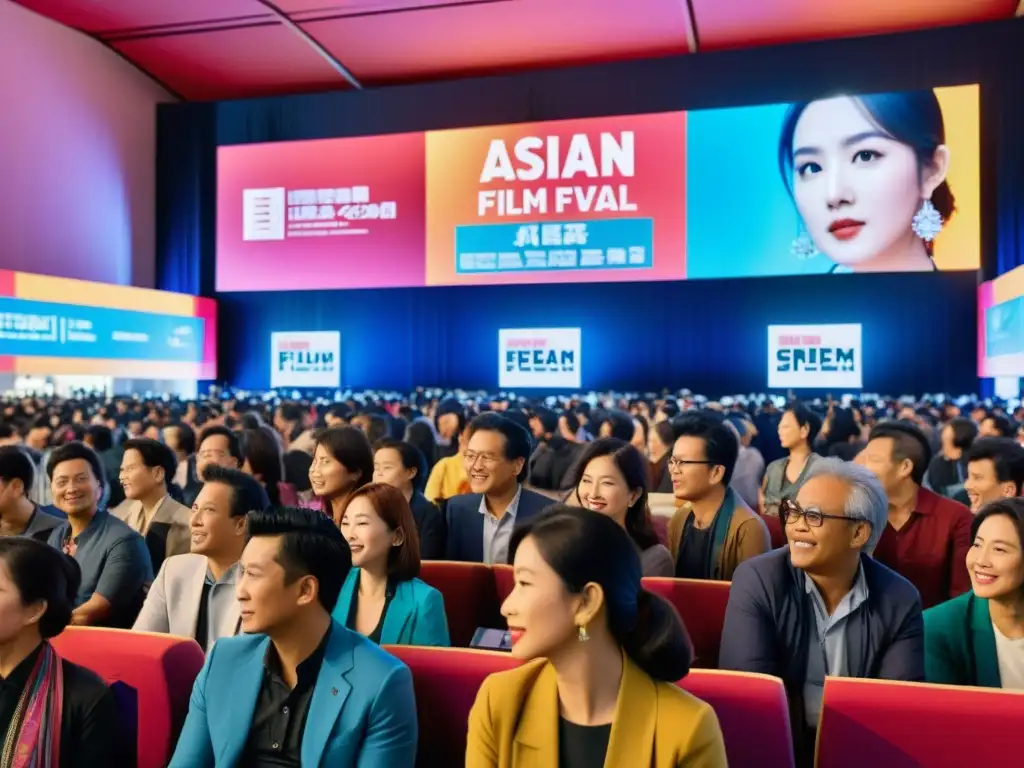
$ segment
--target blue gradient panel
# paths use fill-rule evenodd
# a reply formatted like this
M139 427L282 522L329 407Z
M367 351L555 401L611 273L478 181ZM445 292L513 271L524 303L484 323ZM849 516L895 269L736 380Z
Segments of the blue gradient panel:
M0 301L0 355L84 358L95 359L161 361L199 363L203 360L202 342L204 320L195 317L155 314L126 310L46 302L4 297Z
M780 130L788 104L688 112L687 190L687 278L724 278L793 275L827 273L834 263L822 254L803 261L790 253L790 245L799 233L799 221L795 206L784 185L777 161Z
M593 220L581 222L523 222L512 224L467 225L456 227L456 269L458 273L512 273L524 271L580 271L594 269L644 269L653 266L653 220L649 218Z
M1024 353L1024 297L1018 297L986 309L985 317L985 354L989 357Z

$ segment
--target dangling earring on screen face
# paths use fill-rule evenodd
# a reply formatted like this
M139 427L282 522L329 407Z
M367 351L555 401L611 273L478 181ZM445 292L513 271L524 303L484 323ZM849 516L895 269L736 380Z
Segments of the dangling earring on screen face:
M804 261L813 258L819 254L817 247L801 222L798 236L792 241L791 248L791 254L801 261Z
M943 224L941 215L930 199L925 199L912 219L911 227L916 235L927 243L932 243L942 229Z

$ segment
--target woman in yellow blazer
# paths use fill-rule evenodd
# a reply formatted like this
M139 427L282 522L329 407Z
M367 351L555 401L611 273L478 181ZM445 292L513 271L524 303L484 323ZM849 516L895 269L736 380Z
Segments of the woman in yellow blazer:
M519 668L489 676L481 687L470 715L466 768L660 768L726 768L725 747L713 708L673 684L688 673L693 654L680 617L668 603L642 589L640 559L627 533L609 517L558 504L512 532L509 552L515 575L515 587L502 606L512 638L512 655L530 661Z

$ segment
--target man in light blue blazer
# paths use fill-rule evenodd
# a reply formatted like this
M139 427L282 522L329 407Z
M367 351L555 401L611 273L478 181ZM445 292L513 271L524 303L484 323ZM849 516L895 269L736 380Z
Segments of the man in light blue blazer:
M170 768L223 768L264 763L305 768L391 768L415 765L417 746L417 718L411 673L406 666L363 637L332 621L331 614L351 566L351 555L339 531L329 519L312 510L276 509L248 514L248 541L242 556L236 587L243 635L217 641L195 683L188 713Z

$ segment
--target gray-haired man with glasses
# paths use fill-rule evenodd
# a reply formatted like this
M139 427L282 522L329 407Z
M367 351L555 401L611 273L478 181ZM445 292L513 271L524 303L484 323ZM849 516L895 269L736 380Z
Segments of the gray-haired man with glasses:
M924 681L922 606L918 592L911 582L869 557L887 522L888 508L886 494L877 478L863 467L831 458L816 462L795 500L787 500L779 510L789 545L743 563L734 574L724 626L720 658L720 668L774 675L784 679L791 704L798 763L813 755L814 733L820 712L825 675L912 681Z

